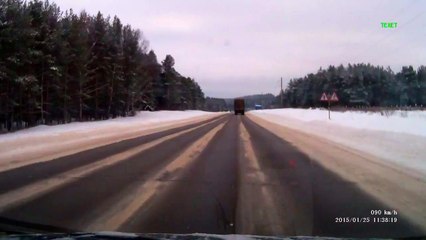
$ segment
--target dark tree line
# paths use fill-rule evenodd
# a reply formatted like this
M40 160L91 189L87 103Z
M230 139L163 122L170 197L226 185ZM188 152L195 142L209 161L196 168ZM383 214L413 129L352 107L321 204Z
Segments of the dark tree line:
M230 108L229 107L227 104L226 100L222 98L217 98L207 97L205 98L205 102L204 109L207 111L215 112L224 111L229 111Z
M71 10L62 13L57 5L45 1L1 0L0 5L0 129L14 130L39 124L53 124L74 121L105 119L132 115L136 110L159 109L201 109L203 104L204 95L200 87L193 79L182 76L174 69L174 59L169 54L162 63L158 63L156 55L152 50L148 52L148 43L139 30L135 30L129 25L124 25L118 17L111 18L103 16L100 12L95 16L91 16L84 12L76 14Z
M308 75L302 78L292 79L283 93L283 104L287 107L318 107L324 105L320 100L322 92L332 93L334 90L339 97L339 101L336 105L347 106L426 106L426 66L421 66L416 70L411 66L403 67L401 71L395 74L389 67L385 68L368 64L358 64L352 65L350 64L346 67L341 65L337 67L333 66L329 66L326 70L321 68L317 73ZM278 95L277 102L281 102L281 95Z

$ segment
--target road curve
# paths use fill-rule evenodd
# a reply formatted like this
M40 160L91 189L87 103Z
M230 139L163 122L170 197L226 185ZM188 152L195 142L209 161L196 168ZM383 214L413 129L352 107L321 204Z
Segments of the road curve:
M0 172L0 229L7 224L47 231L61 229L65 231L114 231L154 233L192 233L197 232L221 234L242 234L300 236L373 237L399 237L426 236L425 231L415 226L402 216L398 215L396 223L375 223L371 210L393 210L383 203L363 192L356 182L349 181L324 168L292 144L282 139L245 116L228 115L223 116L193 124L111 144L53 160Z

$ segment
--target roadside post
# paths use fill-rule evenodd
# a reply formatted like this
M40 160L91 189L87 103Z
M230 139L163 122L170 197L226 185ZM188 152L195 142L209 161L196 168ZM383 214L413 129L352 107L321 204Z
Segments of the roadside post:
M334 91L332 95L328 94L328 96L324 91L321 96L320 101L324 102L327 101L328 103L328 117L330 121L331 119L330 112L330 108L331 102L338 102L339 100L336 93Z

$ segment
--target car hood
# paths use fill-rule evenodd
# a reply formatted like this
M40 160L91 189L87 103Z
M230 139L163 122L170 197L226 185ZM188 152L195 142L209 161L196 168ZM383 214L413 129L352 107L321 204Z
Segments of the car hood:
M232 234L232 235L203 234L202 233L186 234L170 234L156 233L140 234L116 232L98 232L94 233L83 232L79 233L62 233L40 234L21 234L0 236L0 239L44 239L42 240L68 239L141 239L154 240L161 239L184 240L182 239L196 240L200 239L207 240L249 240L253 239L258 240L289 240L308 239L306 240L315 239L355 239L353 238L342 238L326 237L304 236L293 236L289 237L271 236L245 235Z

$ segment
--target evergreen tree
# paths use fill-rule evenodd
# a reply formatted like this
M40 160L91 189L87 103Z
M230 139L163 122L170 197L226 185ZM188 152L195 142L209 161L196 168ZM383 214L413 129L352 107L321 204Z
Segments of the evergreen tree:
M130 25L124 26L116 15L112 20L99 12L94 16L90 16L85 12L76 15L71 9L62 13L57 6L46 1L34 0L26 2L22 0L0 1L0 131L5 129L9 131L39 124L54 124L80 120L106 119L111 117L132 115L139 110L170 109L199 109L203 107L204 95L200 87L193 79L182 76L174 68L174 59L170 54L160 65L153 50L148 52L148 43L139 30L132 29Z
M291 79L284 93L284 106L297 107L317 107L325 104L320 101L321 94L324 92L330 93L335 91L339 97L338 105L347 106L408 106L424 105L426 80L425 79L425 66L420 66L416 73L412 66L402 68L401 72L394 74L389 67L385 69L379 66L373 66L369 64L348 64L348 67L338 66L339 67L329 66L326 71L321 68L314 74L308 74L305 78ZM280 96L277 96L277 102L280 101Z

